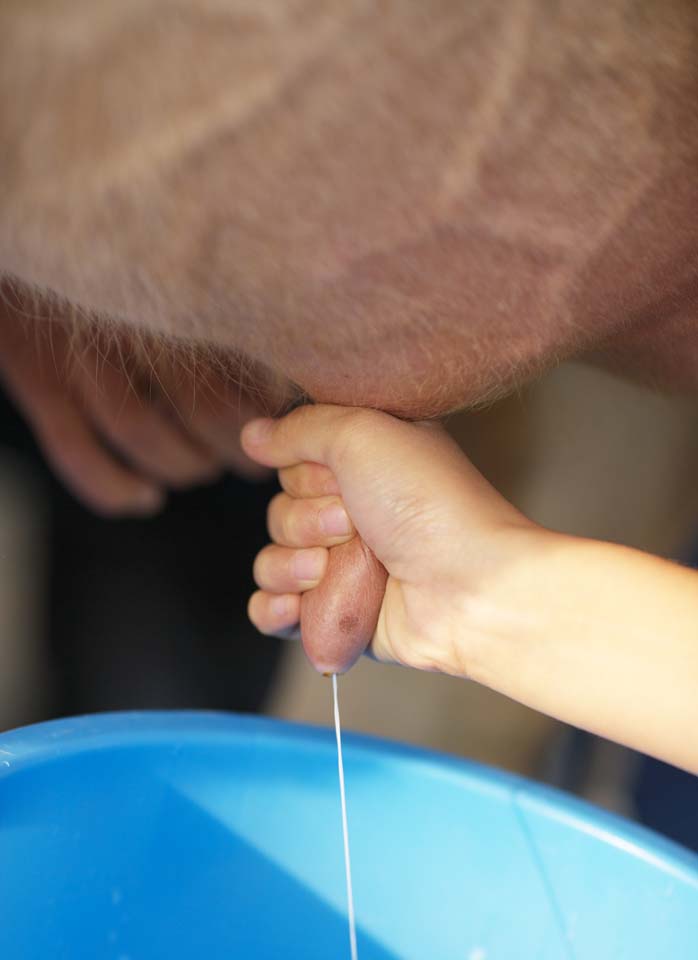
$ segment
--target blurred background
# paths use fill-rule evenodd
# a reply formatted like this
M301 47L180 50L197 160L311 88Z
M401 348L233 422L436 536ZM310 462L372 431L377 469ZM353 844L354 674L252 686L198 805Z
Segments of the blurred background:
M67 494L44 465L28 430L4 396L0 407L0 727L7 728L56 716L93 711L144 708L193 708L255 711L326 726L332 717L330 684L308 667L299 645L258 636L246 619L253 556L265 541L265 511L274 483L249 484L234 477L190 493L172 495L163 514L155 519L110 521L94 517ZM526 390L489 409L451 417L449 428L483 473L524 512L545 525L572 533L613 540L688 562L698 553L698 444L698 402L660 397L593 368L566 364ZM566 727L472 683L362 661L341 682L342 716L345 727L454 753L549 781L642 821L698 850L694 815L698 794L695 778Z

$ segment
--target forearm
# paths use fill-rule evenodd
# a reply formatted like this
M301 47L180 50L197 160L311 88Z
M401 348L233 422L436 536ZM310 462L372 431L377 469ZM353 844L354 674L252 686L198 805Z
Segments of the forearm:
M698 771L698 573L628 548L547 533L542 544L523 551L488 586L481 597L468 603L469 615L477 627L461 642L463 658L474 678L503 693L555 717L693 771Z

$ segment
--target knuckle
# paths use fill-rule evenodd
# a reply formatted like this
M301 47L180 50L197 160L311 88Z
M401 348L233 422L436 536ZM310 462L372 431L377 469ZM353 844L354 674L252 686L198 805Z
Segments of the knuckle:
M338 492L338 487L333 473L327 466L320 464L307 463L302 465L303 490L300 495L311 498L336 495Z
M269 533L274 541L281 544L294 545L303 537L305 508L302 501L294 499L286 493L279 493L273 499L270 504L268 516Z
M318 488L323 495L332 495L337 496L341 494L341 490L335 475L328 467L321 467L321 477Z
M303 501L289 499L281 516L282 533L285 539L291 546L301 542L304 538L304 531L305 525L304 520L305 510Z
M302 488L302 479L298 466L292 467L283 468L278 471L279 481L284 491L290 495L298 495Z
M296 495L300 497L309 495L313 488L313 476L314 472L312 464L303 463L294 468L295 472L292 481L297 493Z
M353 457L364 446L365 438L377 425L383 415L377 411L360 408L348 408L339 418L336 428L333 444L333 454L340 461L346 457Z
M283 501L286 496L283 492L274 495L270 501L267 510L267 526L268 532L273 541L281 534L283 508Z

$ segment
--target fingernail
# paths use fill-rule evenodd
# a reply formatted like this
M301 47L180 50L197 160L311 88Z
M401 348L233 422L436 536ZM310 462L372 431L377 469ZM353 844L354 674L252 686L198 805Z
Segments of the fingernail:
M243 429L243 435L246 441L253 445L257 445L262 443L267 440L272 430L273 422L272 418L260 418L250 421Z
M342 505L335 504L326 508L321 512L319 520L323 532L330 536L341 536L348 535L352 530L352 524L346 511Z
M271 613L272 612L274 616L281 618L287 614L289 609L289 604L287 596L274 596L270 602Z
M293 574L299 581L308 582L316 582L320 580L324 571L325 561L324 552L312 551L303 551L294 555L292 562L292 568Z

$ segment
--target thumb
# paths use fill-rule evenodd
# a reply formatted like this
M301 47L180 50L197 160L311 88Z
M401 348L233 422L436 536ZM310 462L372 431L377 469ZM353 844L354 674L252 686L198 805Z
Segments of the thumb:
M417 541L412 535L414 526L420 526L429 514L440 524L443 504L449 504L462 485L464 462L463 454L438 425L410 424L378 411L318 405L298 408L281 420L252 421L242 432L242 445L249 456L258 462L278 468L309 462L323 464L333 472L352 520L366 543L394 574L392 563L401 559Z

